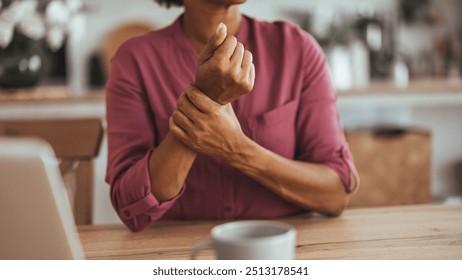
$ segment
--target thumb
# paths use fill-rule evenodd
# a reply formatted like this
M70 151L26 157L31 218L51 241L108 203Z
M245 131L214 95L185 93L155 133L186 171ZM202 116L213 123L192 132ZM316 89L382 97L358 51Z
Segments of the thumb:
M199 65L203 64L212 57L215 51L224 41L227 35L227 28L225 24L224 23L220 23L217 27L217 28L214 34L209 38L207 43L202 51L199 56Z

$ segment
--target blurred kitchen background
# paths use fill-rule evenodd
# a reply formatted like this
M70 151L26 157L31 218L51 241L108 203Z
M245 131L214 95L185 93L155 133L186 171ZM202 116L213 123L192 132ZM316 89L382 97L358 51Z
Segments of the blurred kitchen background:
M283 0L250 0L241 7L245 14L264 20L286 20L299 25L314 36L325 51L334 84L338 91L338 105L342 121L362 179L362 187L351 207L433 202L460 203L462 195L462 19L462 0ZM40 1L39 5L20 8L26 12L37 11L43 16L22 18L11 12L11 6L20 1L3 0L1 5L0 26L0 122L59 119L64 120L94 118L104 122L104 83L107 75L108 61L120 43L128 37L168 25L182 12L181 8L162 8L151 0L66 0ZM110 205L108 187L104 182L106 155L105 136L91 166L91 218L91 223L109 223L118 221ZM16 135L20 134L5 126L0 124L1 134ZM11 26L19 22L12 31ZM39 21L48 18L44 24ZM71 141L66 145L76 145Z

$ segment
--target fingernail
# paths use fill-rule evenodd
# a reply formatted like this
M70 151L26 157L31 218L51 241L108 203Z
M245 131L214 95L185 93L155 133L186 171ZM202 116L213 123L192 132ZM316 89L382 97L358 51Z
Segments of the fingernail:
M216 32L216 34L218 34L223 31L226 27L224 23L221 22L217 27Z

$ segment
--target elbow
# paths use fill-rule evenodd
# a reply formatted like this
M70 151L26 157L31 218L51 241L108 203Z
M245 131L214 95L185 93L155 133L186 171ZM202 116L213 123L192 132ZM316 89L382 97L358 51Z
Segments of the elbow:
M359 187L359 183L360 183L358 175L356 173L350 172L350 176L351 180L348 187L342 184L338 186L340 187L335 191L335 193L329 201L331 202L328 207L326 212L325 212L327 216L332 217L337 217L342 214L349 204L352 195L356 192Z
M328 217L337 217L341 215L347 207L349 203L350 198L349 194L342 190L343 191L334 194L330 193L323 196L318 197L315 201L302 203L298 204L302 207L308 210L313 211Z
M148 211L144 211L141 213L133 213L135 212L126 208L116 208L116 211L120 219L127 228L132 232L140 232L144 230L149 226L155 223L160 219L160 215L151 215Z
M132 212L131 214L130 211L116 208L117 209L115 209L120 219L127 228L132 232L139 232L143 231L146 227L152 223L150 217L144 214L141 214L136 216L132 216Z
M349 202L349 197L347 193L344 197L345 198L340 199L331 205L327 212L326 210L326 212L327 216L332 217L337 217L341 215L347 207Z
M132 232L140 232L144 230L148 226L156 221L151 216L146 213L137 213L132 210L129 206L121 206L126 204L126 201L123 200L118 192L112 189L111 199L112 205L115 211L119 218L126 227Z
M347 207L349 203L350 199L350 194L347 193L342 190L342 192L335 195L333 199L330 199L328 205L325 206L324 214L325 214L329 217L337 217L341 215Z

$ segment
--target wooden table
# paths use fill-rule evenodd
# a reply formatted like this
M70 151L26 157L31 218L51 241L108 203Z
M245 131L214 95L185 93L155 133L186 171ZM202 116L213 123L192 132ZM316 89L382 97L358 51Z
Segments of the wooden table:
M298 231L296 255L296 259L453 259L462 259L462 205L418 205L409 206L346 210L340 218L328 218L315 215L307 215L279 220L294 226ZM121 225L79 226L79 233L87 259L188 259L191 248L195 243L210 237L210 231L213 226L224 222L210 221L175 221L173 222L160 222L139 233L132 233ZM205 252L200 256L207 259L213 258L213 252Z

